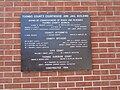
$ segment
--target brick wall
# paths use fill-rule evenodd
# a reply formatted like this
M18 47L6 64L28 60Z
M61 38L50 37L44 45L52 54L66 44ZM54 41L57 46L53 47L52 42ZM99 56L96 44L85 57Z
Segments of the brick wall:
M95 0L88 2L79 1L75 2L67 1L55 1L49 2L51 1L33 0L0 0L0 90L120 90L120 1L114 0L108 1L106 0L102 2ZM93 69L88 71L84 70L85 71L67 71L51 72L53 71L45 72L21 72L21 68L20 43L20 14L22 14L23 13L33 13L37 14L44 13L44 14L49 13L90 13L91 21L90 20L91 28L92 50L92 55Z

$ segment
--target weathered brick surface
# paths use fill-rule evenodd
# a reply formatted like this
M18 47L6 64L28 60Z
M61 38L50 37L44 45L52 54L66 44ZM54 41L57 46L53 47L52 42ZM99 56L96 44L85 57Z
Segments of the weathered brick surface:
M65 0L67 1L61 0L52 1L46 0L0 0L0 90L120 90L120 1L118 0L84 0L73 0L75 1ZM92 70L74 71L60 71L52 72L54 71L44 72L24 72L22 73L20 67L21 69L20 42L20 15L24 13L33 13L37 14L56 13L89 13L90 15L90 25L92 45L92 56L93 68Z

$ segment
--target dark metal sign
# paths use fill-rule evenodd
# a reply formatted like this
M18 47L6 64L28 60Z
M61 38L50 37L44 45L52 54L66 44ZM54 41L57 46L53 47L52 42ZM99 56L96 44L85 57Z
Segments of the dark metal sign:
M91 50L90 31L90 18L88 14L22 14L21 17L21 67L22 71L39 71L58 70L75 70L92 69L92 61Z

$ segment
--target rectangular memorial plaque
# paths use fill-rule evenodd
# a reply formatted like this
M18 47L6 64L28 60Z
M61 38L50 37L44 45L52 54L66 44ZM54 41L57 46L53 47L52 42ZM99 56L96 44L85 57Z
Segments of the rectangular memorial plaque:
M90 31L90 18L88 14L22 14L21 17L21 62L21 67L22 71L39 71L58 70L77 70L88 69L86 70L92 69L92 61L91 50Z

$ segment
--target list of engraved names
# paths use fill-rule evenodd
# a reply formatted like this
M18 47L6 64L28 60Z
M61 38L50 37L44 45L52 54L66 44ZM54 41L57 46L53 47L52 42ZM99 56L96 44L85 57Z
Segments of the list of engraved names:
M21 17L21 51L22 67L22 71L37 71L56 70L74 70L87 69L91 69L91 51L90 32L90 25L89 15L85 14L22 14Z

